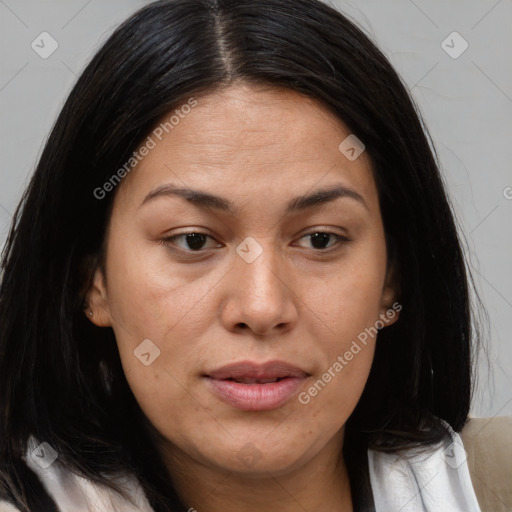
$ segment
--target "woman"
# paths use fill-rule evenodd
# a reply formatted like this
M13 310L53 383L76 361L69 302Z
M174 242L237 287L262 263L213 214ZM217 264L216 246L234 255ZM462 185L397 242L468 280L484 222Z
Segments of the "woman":
M470 408L473 339L466 268L449 202L421 118L399 77L373 43L341 14L316 0L166 0L147 5L118 28L85 69L63 108L20 205L4 251L0 303L1 482L5 508L19 511L92 510L216 511L305 510L317 511L480 510L471 485L459 435Z

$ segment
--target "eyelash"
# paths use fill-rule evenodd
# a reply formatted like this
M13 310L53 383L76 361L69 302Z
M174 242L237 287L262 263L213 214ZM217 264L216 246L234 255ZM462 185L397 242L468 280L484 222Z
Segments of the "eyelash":
M184 249L176 246L173 241L178 238L193 234L202 235L214 240L214 238L206 233L198 231L192 231L190 232L182 233L161 239L159 242L165 246L175 250L189 254L193 253L198 254L210 250L208 249L200 249L196 250ZM352 241L345 236L339 234L331 231L326 231L316 230L305 234L298 240L317 234L331 235L338 242L335 246L322 249L317 249L313 248L313 251L319 253L329 253L341 247L339 246Z

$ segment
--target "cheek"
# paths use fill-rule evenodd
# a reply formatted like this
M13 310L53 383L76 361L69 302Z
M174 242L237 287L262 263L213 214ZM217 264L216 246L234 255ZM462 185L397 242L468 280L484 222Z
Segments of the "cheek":
M314 334L319 349L323 354L322 360L323 366L318 368L318 374L312 385L306 389L301 403L307 402L312 408L312 416L325 419L330 416L344 421L352 411L358 401L366 383L372 365L376 339L376 322L380 319L382 291L385 274L385 262L375 256L380 253L380 246L368 246L367 251L358 251L353 258L348 258L338 272L333 272L330 278L322 288L315 284L315 292L309 295L307 300L313 310L322 321L318 323L320 330Z
M364 252L360 251L341 265L339 270L333 272L323 287L316 285L317 292L307 300L320 312L325 321L329 325L331 333L336 333L336 345L338 350L344 349L344 345L354 339L367 328L373 326L378 319L381 311L383 286L385 275L385 262L375 257L373 251L368 251L368 257Z
M321 437L324 441L334 435L346 422L355 408L363 392L370 370L373 358L374 348L374 343L369 343L366 347L361 346L359 351L349 362L342 354L340 360L334 358L328 368L315 379L299 396L298 405L300 414L308 428L309 436L313 432L321 433Z
M204 339L205 330L213 324L212 312L207 308L209 295L216 281L209 276L191 281L184 273L166 267L164 263L153 256L161 250L143 251L129 248L118 242L112 244L109 254L108 273L109 306L115 335L124 372L134 395L144 411L152 420L172 413L173 409L181 409L194 403L187 394L193 369L197 368L197 360L203 358L204 347L200 346L198 340Z
M373 361L376 340L374 327L378 313L378 294L370 292L370 286L364 291L360 289L355 294L349 282L329 288L329 293L323 293L331 299L323 301L327 317L331 323L324 325L315 334L317 360L322 362L318 367L313 379L297 398L303 415L310 418L312 430L327 430L326 435L335 433L347 420L356 406L365 387ZM364 282L358 281L362 287Z
M211 321L205 306L208 301L208 296L218 280L218 276L206 274L197 279L197 272L192 274L192 266L178 266L167 257L164 249L153 242L145 241L129 246L121 240L114 239L109 253L110 261L108 272L109 305L113 320L119 327L119 339L123 341L129 339L132 345L137 339L139 344L143 339L149 338L159 345L175 333L187 328L191 339Z

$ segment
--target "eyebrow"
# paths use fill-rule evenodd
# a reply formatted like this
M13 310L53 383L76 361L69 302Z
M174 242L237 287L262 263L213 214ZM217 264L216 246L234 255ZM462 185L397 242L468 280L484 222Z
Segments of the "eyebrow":
M236 214L237 210L232 202L225 198L199 190L185 187L177 187L172 184L164 184L155 188L145 197L140 206L141 207L145 204L161 197L171 197L175 196L180 197L192 204L209 209L214 209L232 214ZM285 210L286 215L331 202L339 198L348 198L356 201L369 210L368 206L363 196L354 190L344 185L338 185L333 187L324 189L317 190L311 193L301 195L294 198L287 203Z

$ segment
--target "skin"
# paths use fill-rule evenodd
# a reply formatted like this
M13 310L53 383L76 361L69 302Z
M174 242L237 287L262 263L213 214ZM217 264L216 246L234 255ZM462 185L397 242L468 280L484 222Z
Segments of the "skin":
M125 374L138 403L160 436L159 449L183 501L200 512L263 511L352 511L352 501L345 463L336 464L343 444L344 425L360 398L372 364L376 337L370 341L323 389L304 406L295 397L277 409L268 411L243 411L226 404L208 390L202 375L232 362L247 360L264 362L280 358L310 374L300 391L307 391L366 328L372 326L395 302L391 274L386 272L386 247L383 225L369 156L364 152L352 162L337 149L351 131L323 105L289 90L239 83L196 99L198 103L118 186L107 235L105 275L97 268L88 298L94 324L114 329ZM161 196L140 205L152 189L167 182L228 198L237 210L236 215L191 204L180 196ZM293 197L341 184L359 193L366 204L346 196L285 216L284 207ZM160 356L146 367L133 353L143 339L150 339L160 350ZM264 250L256 260L248 264L235 250L250 235ZM187 232L207 233L202 250L194 253L184 236L165 243L162 239ZM317 249L308 235L317 232L338 233L349 241L327 238L326 249Z

